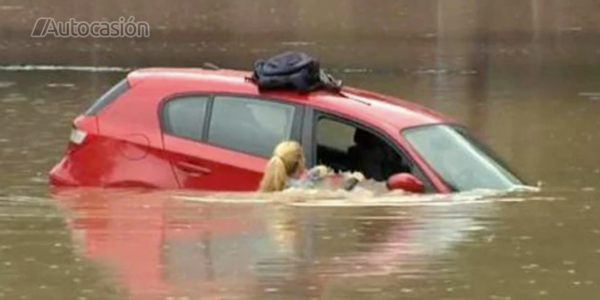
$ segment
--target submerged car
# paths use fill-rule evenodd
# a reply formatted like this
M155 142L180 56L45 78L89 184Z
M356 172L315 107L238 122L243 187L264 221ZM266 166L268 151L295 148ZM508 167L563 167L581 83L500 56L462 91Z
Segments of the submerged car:
M92 106L74 120L68 146L64 158L50 170L50 181L53 186L100 187L139 187L217 191L253 191L257 188L267 162L275 146L282 140L299 140L304 147L308 165L325 164L340 172L359 171L367 178L388 183L388 188L420 193L445 193L481 189L505 190L524 184L496 155L471 135L468 129L446 116L411 102L356 88L344 87L338 92L319 90L307 93L284 90L261 91L249 78L250 73L235 70L191 68L148 68L133 71L94 102Z

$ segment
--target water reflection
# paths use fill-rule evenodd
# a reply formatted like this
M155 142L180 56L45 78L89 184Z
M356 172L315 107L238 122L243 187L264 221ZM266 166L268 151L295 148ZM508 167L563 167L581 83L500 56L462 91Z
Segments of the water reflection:
M337 282L343 278L387 278L397 283L405 279L440 277L444 272L432 272L445 256L452 255L454 247L468 239L469 233L486 230L489 222L474 221L473 215L491 217L495 210L493 206L418 206L399 209L371 208L315 207L242 203L238 204L179 200L172 194L160 192L144 193L121 192L117 193L97 190L72 190L55 194L55 199L65 215L76 252L105 268L104 274L124 287L131 299L148 299L174 297L246 299L295 295L304 299L332 292L336 293L355 292L360 286L337 287Z

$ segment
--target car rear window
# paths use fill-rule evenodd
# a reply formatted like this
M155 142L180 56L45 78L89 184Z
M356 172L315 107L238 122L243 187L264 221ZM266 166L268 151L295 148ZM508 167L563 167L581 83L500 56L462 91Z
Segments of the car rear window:
M92 116L97 114L110 104L120 97L122 95L129 90L130 86L126 78L113 86L94 102L92 105L84 114L88 116Z

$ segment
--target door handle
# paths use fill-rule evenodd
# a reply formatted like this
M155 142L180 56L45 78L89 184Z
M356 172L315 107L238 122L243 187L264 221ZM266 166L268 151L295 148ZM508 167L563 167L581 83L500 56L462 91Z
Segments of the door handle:
M206 174L210 174L211 170L210 169L193 163L185 162L177 162L176 165L181 169L186 172L201 175Z

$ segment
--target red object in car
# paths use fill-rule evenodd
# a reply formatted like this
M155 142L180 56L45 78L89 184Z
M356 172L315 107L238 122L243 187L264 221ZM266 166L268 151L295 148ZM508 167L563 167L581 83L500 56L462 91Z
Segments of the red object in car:
M401 174L396 174L392 176L388 179L387 184L388 189L393 190L401 189L408 192L417 193L421 193L424 191L424 187L422 183L411 174L405 173L399 173Z
M346 87L339 93L324 91L301 94L291 91L260 91L253 82L246 80L250 73L230 70L185 69L142 69L133 72L103 95L85 112L74 120L68 148L63 158L50 172L51 185L56 186L121 187L144 187L168 189L196 189L212 191L252 191L257 189L266 164L276 144L285 139L299 140L304 146L308 165L325 164L339 171L360 171L368 178L384 181L396 174L407 173L423 185L424 192L449 192L480 188L504 188L522 184L494 154L470 136L467 130L444 115L410 102L363 90ZM411 189L397 182L388 186Z

